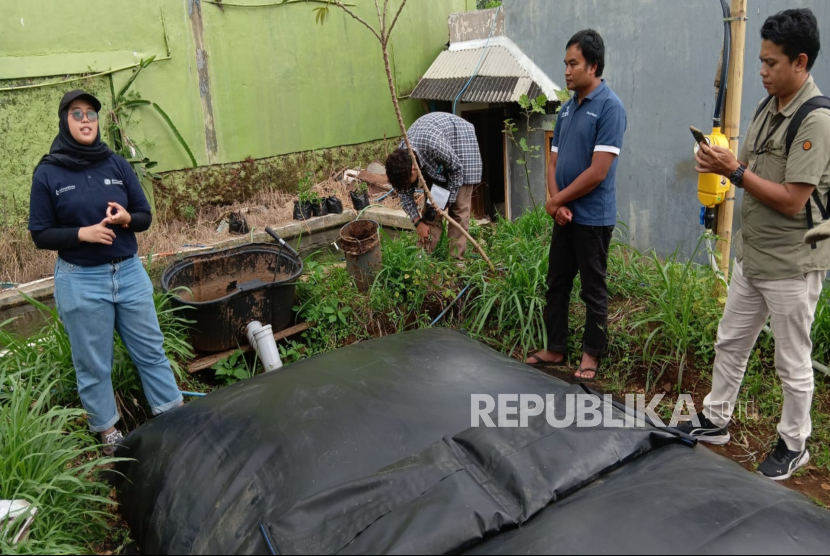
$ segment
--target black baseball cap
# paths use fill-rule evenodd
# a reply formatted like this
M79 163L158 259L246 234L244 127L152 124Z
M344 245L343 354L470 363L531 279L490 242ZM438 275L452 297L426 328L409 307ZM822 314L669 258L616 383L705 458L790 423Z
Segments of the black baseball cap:
M102 105L101 103L94 95L90 94L83 90L78 89L66 93L61 100L59 107L59 116L74 100L81 99L89 101L92 105L96 112L100 112Z

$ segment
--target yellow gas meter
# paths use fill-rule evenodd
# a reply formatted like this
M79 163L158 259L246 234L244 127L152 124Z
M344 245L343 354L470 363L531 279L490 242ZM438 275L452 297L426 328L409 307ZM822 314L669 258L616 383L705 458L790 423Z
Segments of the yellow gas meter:
M698 182L698 196L702 205L707 208L712 208L722 203L725 199L730 187L729 180L725 177L714 174L700 174ZM710 135L705 136L705 140L709 146L717 146L729 149L729 141L720 128L716 126ZM696 142L694 149L696 154L700 147Z

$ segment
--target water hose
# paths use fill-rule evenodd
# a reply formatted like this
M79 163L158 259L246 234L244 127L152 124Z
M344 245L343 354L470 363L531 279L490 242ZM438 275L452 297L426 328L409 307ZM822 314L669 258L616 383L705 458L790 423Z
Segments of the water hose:
M713 127L717 128L721 127L722 114L725 106L728 75L728 69L730 60L731 46L731 11L726 0L720 0L724 19L724 35L720 82L713 120Z
M462 290L448 306L431 322L429 326L431 327L438 323L471 286L472 282L469 282Z
M264 524L260 524L259 528L262 536L270 555L276 556L278 553L275 548L268 532Z
M493 22L491 26L490 34L484 47L477 66L469 79L453 101L452 114L456 115L456 106L459 99L467 89L478 72L482 64L488 50L490 41L493 35L498 18L498 16L502 8L501 4L495 13Z

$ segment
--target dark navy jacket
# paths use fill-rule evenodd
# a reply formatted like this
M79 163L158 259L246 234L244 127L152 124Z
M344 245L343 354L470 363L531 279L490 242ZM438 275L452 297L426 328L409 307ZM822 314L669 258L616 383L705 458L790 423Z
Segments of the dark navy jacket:
M114 154L107 159L82 171L76 171L54 164L43 164L35 171L30 199L29 231L34 232L56 228L76 230L99 223L107 217L108 202L117 202L131 213L150 213L151 209L135 173L130 165L123 157ZM138 252L135 231L117 226L108 226L117 234L112 245L80 243L73 247L59 250L59 257L68 263L82 266L95 266L108 263L116 259L134 255Z

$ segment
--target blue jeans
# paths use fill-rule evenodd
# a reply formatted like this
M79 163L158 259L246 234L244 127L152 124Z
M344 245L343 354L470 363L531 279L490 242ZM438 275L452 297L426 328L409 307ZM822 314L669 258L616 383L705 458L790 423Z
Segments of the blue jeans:
M111 377L114 349L114 330L117 330L138 370L145 394L155 416L178 406L183 401L172 370L163 348L163 339L153 301L153 286L138 257L133 257L119 263L88 267L77 266L58 259L55 270L55 296L58 313L69 336L80 398L89 416L90 429L95 432L105 432L119 421Z

